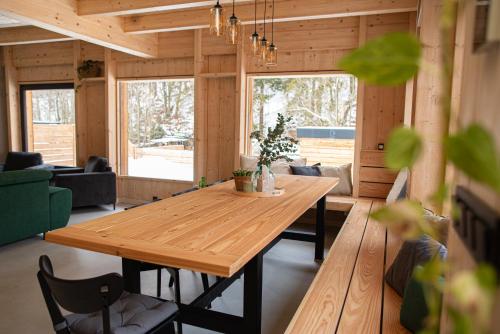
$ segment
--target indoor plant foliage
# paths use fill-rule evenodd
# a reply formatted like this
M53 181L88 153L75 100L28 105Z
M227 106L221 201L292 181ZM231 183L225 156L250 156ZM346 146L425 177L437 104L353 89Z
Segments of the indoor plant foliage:
M101 72L101 63L103 62L91 60L86 60L82 62L82 64L77 68L78 76L79 80L86 78L99 77Z
M442 211L443 206L454 207L448 192L453 189L453 185L446 182L447 165L451 164L458 170L477 182L482 183L500 195L500 161L493 137L484 127L478 124L472 124L450 133L453 57L454 49L453 40L456 12L457 0L444 0L441 18L440 33L442 44L440 71L442 85L441 106L443 125L441 152L443 158L440 168L440 183L434 185L435 192L431 199L438 211ZM446 277L446 270L455 264L450 261L444 263L437 255L416 273L418 279L422 282L426 301L430 314L427 319L425 333L438 333L440 318L442 293L448 293L449 301L442 310L450 316L453 327L451 331L457 333L487 333L491 331L491 319L497 285L495 271L491 266L480 264L475 271L459 271L452 277ZM342 69L371 84L384 85L394 85L403 84L420 70L426 70L421 68L421 47L417 38L411 34L393 33L371 41L342 59L339 64ZM418 238L424 234L431 235L438 233L426 224L422 216L423 209L420 203L410 200L405 200L384 207L373 213L372 217L405 240ZM412 168L421 155L425 139L414 128L400 128L393 131L386 146L385 161L387 167L397 171L404 168Z
M252 171L243 169L240 169L233 171L233 173L235 183L236 191L251 192L253 191L252 176Z
M269 127L265 136L259 131L252 132L250 138L258 141L259 145L260 154L258 158L257 169L255 173L257 180L257 191L262 191L269 192L274 190L274 178L270 169L272 163L278 160L283 159L289 162L293 160L288 155L296 152L297 148L298 140L286 134L288 125L292 120L292 117L285 118L281 113L278 113L276 124L274 128Z

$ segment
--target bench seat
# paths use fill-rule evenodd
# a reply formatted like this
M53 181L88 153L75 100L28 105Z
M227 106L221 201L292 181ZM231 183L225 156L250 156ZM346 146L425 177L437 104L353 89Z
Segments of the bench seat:
M367 199L346 198L343 204L352 203L351 209L335 241L288 327L285 333L381 333L409 333L399 322L399 312L402 300L390 287L386 286L383 277L385 271L394 259L399 249L400 243L397 239L388 234L386 228L368 217L371 211L383 205L382 201Z

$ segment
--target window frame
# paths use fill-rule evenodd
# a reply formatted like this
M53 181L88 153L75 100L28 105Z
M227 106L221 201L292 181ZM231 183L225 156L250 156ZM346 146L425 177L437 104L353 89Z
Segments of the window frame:
M195 174L195 152L196 140L193 140L193 180L184 180L169 178L164 178L129 175L128 170L128 113L127 100L122 98L125 87L127 83L132 82L168 81L183 81L192 80L193 84L193 111L194 115L193 122L193 135L196 139L196 117L195 113L196 109L194 105L195 99L195 76L170 76L168 77L121 78L117 79L116 91L117 111L118 118L117 122L118 126L117 133L117 152L118 160L117 173L119 177L151 181L154 180L164 182L179 182L190 183L194 182Z
M252 155L252 143L250 136L253 126L253 87L255 79L280 78L300 78L323 77L328 77L338 75L352 75L344 71L320 71L316 72L280 72L258 73L251 73L247 74L246 86L247 86L245 119L244 136L242 139L244 142L244 155ZM361 143L358 139L358 131L361 131L362 127L362 122L363 106L361 101L360 105L360 98L362 100L364 85L359 79L357 79L356 102L356 126L355 124L356 134L354 140L354 148L353 171L358 159L357 155L361 147ZM353 176L353 185L355 180Z

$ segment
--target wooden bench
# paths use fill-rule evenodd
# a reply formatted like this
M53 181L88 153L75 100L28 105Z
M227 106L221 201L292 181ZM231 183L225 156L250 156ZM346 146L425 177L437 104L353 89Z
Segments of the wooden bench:
M383 201L367 199L346 198L345 205L352 201L352 206L347 218L328 254L287 329L286 333L381 333L408 333L399 323L399 312L401 304L401 298L389 287L384 282L383 275L394 259L400 247L400 241L387 233L386 228L367 216L371 211L383 205Z

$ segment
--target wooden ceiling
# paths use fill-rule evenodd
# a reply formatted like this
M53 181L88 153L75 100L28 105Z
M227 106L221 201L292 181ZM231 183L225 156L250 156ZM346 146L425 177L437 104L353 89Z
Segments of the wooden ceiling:
M0 45L25 44L75 39L79 39L140 57L155 58L158 54L158 32L163 32L204 28L208 27L208 9L215 4L215 0L66 0L12 0L0 2L0 15L32 25L28 27L16 27L0 30ZM275 20L279 22L381 14L416 11L418 0L275 0ZM236 0L236 14L244 24L254 23L254 1ZM264 0L258 0L258 16L262 19L264 8ZM220 2L230 10L231 0L223 0ZM267 5L272 8L271 0ZM272 10L268 10L268 19Z

